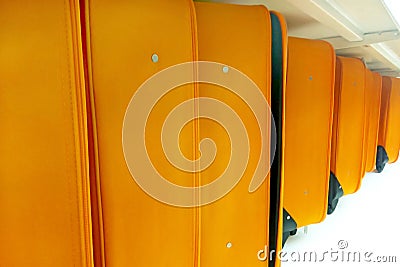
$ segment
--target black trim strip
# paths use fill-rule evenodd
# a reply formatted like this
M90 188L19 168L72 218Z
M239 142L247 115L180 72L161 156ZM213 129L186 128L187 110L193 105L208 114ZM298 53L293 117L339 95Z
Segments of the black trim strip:
M270 205L269 228L269 251L277 250L278 232L279 227L281 196L281 183L282 153L282 149L283 101L283 74L283 50L282 31L279 17L270 12L271 22L271 34L272 38L271 57L272 66L271 87L271 111L275 121L276 131L272 128L272 135L276 134L276 146L275 155L271 155L272 163L270 173ZM269 267L274 267L275 265L276 259L274 258L269 261Z

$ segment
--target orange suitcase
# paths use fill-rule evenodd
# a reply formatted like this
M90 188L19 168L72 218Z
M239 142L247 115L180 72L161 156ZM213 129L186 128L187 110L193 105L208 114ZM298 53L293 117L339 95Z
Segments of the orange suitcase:
M379 142L376 167L378 172L382 171L386 163L392 163L397 161L400 147L400 79L389 77L383 77L382 82L382 93L381 110L378 142Z
M271 27L270 14L264 6L246 6L195 2L199 45L199 60L221 63L220 67L216 67L217 77L222 76L220 85L201 83L199 87L199 97L216 99L232 107L245 127L248 134L248 143L250 147L248 162L240 182L226 195L215 203L200 208L200 252L199 266L269 266L268 251L264 251L258 256L267 256L265 261L260 261L257 256L257 251L268 249L269 235L270 210L269 177L264 176L265 181L257 184L254 192L250 192L252 186L253 174L258 172L257 168L267 169L270 161L269 136L270 124L270 114L266 108L256 103L263 102L270 103L271 95ZM226 150L213 164L214 168L205 171L200 174L201 183L209 183L224 170L228 162L239 166L242 162L230 160L230 153L246 154L246 150L239 149L236 144L232 144L232 152L228 149L229 141L226 132L231 135L240 130L236 125L230 132L207 120L201 120L199 124L200 138L211 137L220 148ZM258 86L255 90L241 79L239 73L243 73ZM264 148L260 145L260 141L268 142ZM255 117L256 113L263 119L259 121ZM200 104L200 110L208 107ZM223 109L218 109L218 113L223 113ZM268 130L263 133L259 130ZM246 143L244 138L242 143Z
M365 111L365 66L361 60L353 58L337 57L336 71L335 96L333 134L332 146L331 169L333 175L337 178L338 182L334 187L331 186L330 191L334 191L338 192L340 197L342 189L344 194L350 194L355 192L360 188L362 179L364 175L364 133ZM338 202L338 198L331 198L329 205L329 213L333 212Z
M93 265L91 230L86 115L84 73L83 68L79 5L78 1L53 1L1 1L0 6L0 122L2 126L0 141L0 266L41 266L46 267L63 266L67 267L74 266L85 267Z
M85 8L85 22L88 74L88 84L90 99L92 138L92 156L93 198L98 203L93 205L96 222L94 230L94 236L96 240L96 266L193 266L197 264L199 235L198 207L186 208L178 205L182 195L165 190L171 186L179 191L183 187L190 189L197 185L197 174L176 168L165 154L162 140L164 123L173 109L183 102L193 100L195 93L194 83L179 86L175 83L182 78L189 81L193 78L194 68L165 76L167 68L189 61L197 60L197 46L195 12L193 2L189 0L110 1L86 0L84 4ZM187 123L179 136L179 145L182 150L179 159L195 160L197 147L193 139L196 123ZM177 138L167 135L172 144L177 144ZM172 89L163 96L161 89ZM196 115L193 108L187 115ZM172 204L167 201L176 201ZM150 185L145 182L155 183Z
M380 110L381 100L382 81L382 77L377 73L373 73L367 69L366 90L366 130L366 138L367 142L364 149L366 162L365 167L366 172L371 172L375 170L375 166L377 151L378 139Z
M287 221L288 226L284 230L286 239L290 234L295 234L296 228L323 221L326 216L328 204L328 195L330 176L330 156L333 117L335 68L335 53L333 47L328 42L289 37L288 70L286 96L285 141L284 168L285 181L284 186L284 208L288 213L284 220L292 220L291 226Z

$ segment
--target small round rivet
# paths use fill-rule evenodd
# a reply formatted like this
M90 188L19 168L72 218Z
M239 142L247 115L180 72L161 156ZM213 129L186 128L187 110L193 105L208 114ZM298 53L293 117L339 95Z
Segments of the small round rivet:
M229 67L228 66L224 66L222 69L222 70L224 73L228 73L229 69Z
M290 220L292 218L289 216L287 216L287 220Z
M232 247L232 243L230 242L229 241L226 245L227 248L231 248Z
M157 63L159 60L159 58L157 54L153 54L151 57L152 62Z

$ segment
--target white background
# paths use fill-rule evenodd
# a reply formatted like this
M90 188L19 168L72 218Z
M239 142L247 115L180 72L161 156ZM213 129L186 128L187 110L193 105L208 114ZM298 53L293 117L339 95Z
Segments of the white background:
M309 226L306 230L303 228L299 229L297 235L289 238L283 251L288 253L283 259L287 261L282 263L282 267L295 266L381 266L400 266L400 197L400 161L393 164L387 165L382 173L369 173L364 177L361 189L354 194L345 196L341 198L335 212L327 217L325 221L319 224ZM305 252L318 252L319 260L323 258L324 251L330 252L339 251L339 254L333 254L333 259L339 258L337 262L331 261L331 254L326 254L324 262L296 262L291 259L291 252L300 252L301 258ZM371 262L365 262L362 257L361 263L347 262L347 252L359 252L363 255L367 252L372 252ZM397 256L397 263L374 263L375 256ZM338 243L342 239L349 245L346 249L338 249ZM344 262L342 262L342 251L346 252ZM295 261L298 254L294 254ZM353 255L350 260L353 261Z

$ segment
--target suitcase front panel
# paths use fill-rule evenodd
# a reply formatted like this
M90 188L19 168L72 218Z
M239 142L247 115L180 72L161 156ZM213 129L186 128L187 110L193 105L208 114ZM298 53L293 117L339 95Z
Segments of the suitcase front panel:
M299 227L320 222L325 218L327 210L327 197L329 184L331 139L332 131L334 89L335 57L333 47L326 42L296 38L289 38L288 71L286 98L286 126L285 149L285 165L284 207L297 223Z
M397 161L399 155L400 145L400 79L388 77L383 77L383 86L382 91L389 92L389 96L387 110L386 133L385 137L384 146L388 155L389 159L389 164Z
M350 58L338 57L336 70L335 99L332 156L331 165L331 169L338 179L344 191L344 194L350 194L355 192L359 189L363 175L363 157L365 109L365 67L361 60Z
M366 171L371 172L375 169L375 165L377 150L378 140L380 111L381 99L382 81L382 77L377 73L373 73L373 82L372 86L368 87L369 92L368 103L368 110L369 114L368 119L368 126L367 135L368 143L366 149L367 156L366 161Z
M269 130L268 110L261 110L263 119L259 126L251 112L261 107L254 107L244 101L243 96L232 93L229 88L208 84L199 84L199 96L214 98L232 107L238 115L246 128L250 150L247 167L240 181L232 191L216 202L201 208L200 213L200 266L268 266L268 261L260 261L257 257L257 252L265 247L268 243L269 203L269 183L267 178L255 192L249 193L249 186L261 155L260 150L260 132L259 127ZM248 6L202 3L195 3L198 25L199 53L199 60L219 62L226 65L226 81L230 83L235 69L242 72L255 82L259 88L261 97L270 103L270 77L271 73L270 60L271 49L269 12L262 6ZM230 156L230 151L225 144L229 144L226 133L217 124L203 119L200 123L200 138L212 137L216 144L220 146L218 152L223 155L213 163L214 166L200 174L201 183L210 183L225 168ZM269 143L265 151L267 152L261 163L262 168L267 168L269 161ZM232 153L247 153L233 146ZM251 100L260 100L255 95ZM200 110L208 107L200 105ZM241 164L238 162L230 162L234 164Z
M136 94L143 83L152 77L152 81L158 81L152 76L171 66L197 59L196 30L193 1L185 0L163 1L159 0L143 1L112 1L90 0L85 3L87 44L92 120L94 139L94 153L97 157L96 166L96 183L99 200L98 210L100 215L99 241L102 248L98 257L104 266L194 266L197 252L196 242L198 233L197 216L197 208L186 208L165 204L163 199L157 199L143 190L137 181L149 177L131 175L130 171L139 168L150 160L153 167L148 168L149 173L158 173L161 181L168 181L178 186L194 187L196 183L196 174L176 168L168 159L163 150L163 124L172 110L184 101L193 100L195 93L194 83L176 87L164 95L155 95L158 89L166 83L172 86L176 79L187 74L172 76L163 83L156 82L154 87L146 89L140 97ZM180 146L182 155L191 160L195 160L195 122L191 121L182 130L179 136L171 136L170 142ZM148 97L160 97L149 113L129 113L131 109L148 104ZM139 154L144 158L135 162L125 161L124 152L137 153L143 150L148 152ZM124 119L127 114L146 121L145 126L133 123L130 119ZM127 128L133 136L138 133L145 135L141 140L132 140L130 135L125 136ZM137 141L137 147L129 145L124 147L123 134L129 144ZM133 99L138 100L139 104L131 106ZM194 118L194 108L187 113ZM170 196L179 200L179 195ZM162 192L166 188L159 188Z
M79 9L78 1L0 1L0 121L2 130L0 136L0 266L93 266L92 253L89 188L85 93L80 34Z

